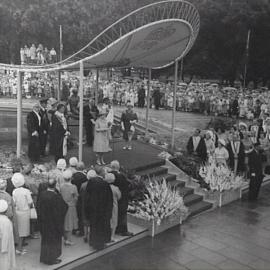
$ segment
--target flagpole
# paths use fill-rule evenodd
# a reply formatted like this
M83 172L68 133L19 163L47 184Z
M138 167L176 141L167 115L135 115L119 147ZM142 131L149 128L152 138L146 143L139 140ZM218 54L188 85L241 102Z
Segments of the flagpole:
M59 60L61 63L62 59L63 44L62 39L62 25L60 25L59 28ZM62 87L61 74L61 70L59 70L58 73L58 90L57 97L58 101L60 101L61 93L60 94Z
M174 149L175 143L175 122L176 104L176 94L177 90L178 72L178 60L176 60L175 63L175 67L174 82L173 99L172 119L171 132L171 149Z
M249 55L249 51L250 35L251 31L249 28L247 37L246 50L246 57L245 61L244 74L244 79L243 86L244 90L246 87L246 83L247 71L248 59Z

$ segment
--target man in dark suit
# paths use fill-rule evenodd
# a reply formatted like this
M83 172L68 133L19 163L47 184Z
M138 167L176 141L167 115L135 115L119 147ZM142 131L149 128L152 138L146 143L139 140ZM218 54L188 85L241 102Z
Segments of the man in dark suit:
M236 172L244 172L245 170L245 151L243 143L240 141L240 137L236 132L233 136L232 140L228 143L227 148L227 149L229 153L229 164L230 168Z
M261 184L263 179L262 163L262 156L259 150L259 144L257 143L251 146L252 147L251 151L248 155L248 161L250 177L249 190L249 201L253 201L257 200Z
M40 107L39 104L35 104L32 111L27 115L27 126L29 142L28 143L28 155L31 161L34 162L39 160L40 156L40 146L39 137L41 122L41 118L39 114Z
M253 123L249 126L249 130L251 133L251 140L255 145L255 143L259 143L260 134L264 132L262 125L263 121L262 119L254 119Z
M198 156L204 161L206 161L207 157L207 152L206 145L204 140L200 135L200 129L196 129L193 135L193 136L190 137L188 141L187 148L188 153L191 154Z
M40 101L40 109L39 114L41 118L40 133L39 132L40 146L40 152L41 156L45 156L45 152L47 143L48 135L49 133L50 123L47 110L47 100L49 99L43 99L41 100Z
M96 106L95 105L94 99L90 98L89 100L89 104L85 105L83 109L83 115L84 123L86 134L86 138L88 146L92 146L93 145L94 135L94 129L95 121L97 117L98 113L98 110Z

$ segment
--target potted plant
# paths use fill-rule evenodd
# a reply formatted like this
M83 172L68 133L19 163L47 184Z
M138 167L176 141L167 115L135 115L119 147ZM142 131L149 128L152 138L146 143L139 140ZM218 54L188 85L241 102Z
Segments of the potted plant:
M199 173L200 175L209 186L208 199L216 201L216 205L220 207L233 201L241 198L241 187L244 181L244 179L242 176L238 175L235 176L234 172L228 167L223 165L217 164L213 161L205 166L201 166Z
M152 237L159 233L172 227L181 224L183 220L187 217L188 210L185 206L183 202L183 198L180 196L179 192L169 186L164 179L161 181L157 181L152 178L146 186L146 191L144 195L144 199L140 201L132 201L128 210L133 214L129 214L128 217L130 222L145 227L149 229L149 233Z

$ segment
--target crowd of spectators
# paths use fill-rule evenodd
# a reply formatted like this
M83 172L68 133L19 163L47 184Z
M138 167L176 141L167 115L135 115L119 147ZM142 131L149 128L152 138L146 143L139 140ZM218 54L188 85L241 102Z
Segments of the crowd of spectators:
M14 173L11 179L0 179L0 219L8 225L0 227L0 240L5 240L5 252L0 254L0 262L4 263L5 269L15 269L16 259L15 255L23 255L27 253L28 241L41 237L40 262L49 265L61 263L60 257L62 248L62 241L65 246L75 245L72 239L75 235L79 237L83 237L84 241L95 249L103 249L106 245L116 241L115 235L130 236L127 225L127 218L129 183L125 175L120 170L120 163L114 159L108 167L97 166L86 171L83 162L78 162L77 158L72 157L67 167L65 159L59 159L55 168L48 173L48 180L38 181L38 183L28 182L27 175L29 168L23 171ZM32 215L36 210L36 216Z
M258 117L261 112L270 112L270 95L267 88L263 88L254 90L245 90L228 87L222 87L216 84L204 83L192 83L188 85L180 82L177 87L176 98L176 110L186 112L192 112L203 113L207 115L238 116L236 117L251 119ZM103 82L100 86L100 98L108 97L115 104L119 105L126 104L127 100L129 100L137 107L146 107L147 87L147 81L141 81L134 83L124 80L119 82ZM152 81L150 85L150 107L157 109L172 109L173 103L173 91L174 85L171 83L164 83L157 81Z
M50 51L47 47L45 47L41 44L40 43L37 47L35 46L37 45L33 44L29 47L26 45L20 49L20 56L21 64L24 65L24 64L31 65L40 65L53 63L57 62L57 53L55 49L53 48L52 47Z
M176 97L176 110L186 112L190 112L201 113L207 115L224 116L229 117L233 116L241 118L252 119L257 118L263 112L270 112L270 95L268 88L264 87L257 89L238 89L230 87L223 87L217 84L205 83L193 83L187 84L179 82L177 86ZM100 79L98 93L98 103L102 103L105 98L109 99L114 105L125 105L128 101L136 107L142 108L146 107L147 99L147 80L140 80L122 79L112 80ZM57 74L51 73L43 74L26 74L23 78L23 96L28 98L55 97L58 86L58 79ZM150 108L170 110L173 106L173 92L174 86L172 82L164 83L157 80L150 81ZM16 74L0 74L0 95L10 97L16 97L17 90L17 86ZM71 96L74 89L79 89L79 79L75 73L67 73L62 78L61 99L66 100ZM84 98L94 98L96 86L96 77L91 75L84 78Z

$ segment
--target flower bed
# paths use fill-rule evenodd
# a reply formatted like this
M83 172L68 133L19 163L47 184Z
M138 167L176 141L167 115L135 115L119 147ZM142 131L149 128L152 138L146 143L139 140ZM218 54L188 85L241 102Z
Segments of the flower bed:
M241 199L242 195L241 188L236 188L238 189L224 190L223 192L215 191L208 191L206 195L205 199L207 199L214 202L213 208L214 207L221 207L223 206L239 199Z
M161 182L151 179L146 186L146 191L144 195L144 199L140 201L133 201L130 203L129 210L128 220L132 223L142 226L149 229L149 233L152 237L157 234L169 228L181 223L187 216L188 210L183 203L183 199L176 190L170 188L167 184L165 180Z
M233 174L235 173L231 169L226 166L222 165L218 165L214 162L207 165L200 168L200 175L209 186L210 190L206 194L206 198L214 202L214 206L222 207L224 205L241 198L241 187L244 182L244 178L241 176Z

